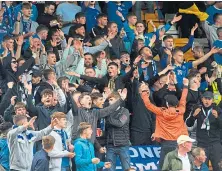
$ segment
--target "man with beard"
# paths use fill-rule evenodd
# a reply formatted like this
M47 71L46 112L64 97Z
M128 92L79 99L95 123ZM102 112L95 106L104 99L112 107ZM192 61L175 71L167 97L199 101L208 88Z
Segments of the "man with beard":
M208 91L206 91L202 96L202 103L201 105L197 105L186 121L187 126L193 126L196 120L197 120L197 130L196 134L197 140L197 146L205 149L205 150L207 158L206 164L210 163L207 161L211 160L213 170L220 171L219 165L218 165L222 158L221 153L222 155L222 147L220 143L220 130L222 122L222 120L221 109L214 105L213 102L213 93Z

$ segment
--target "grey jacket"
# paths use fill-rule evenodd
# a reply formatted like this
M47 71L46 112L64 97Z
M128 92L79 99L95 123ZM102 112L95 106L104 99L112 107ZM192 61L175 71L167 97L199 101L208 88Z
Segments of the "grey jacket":
M96 137L96 133L97 123L98 119L101 118L108 116L115 112L115 111L123 102L122 100L118 100L118 101L111 105L105 108L101 109L90 109L78 108L74 101L73 100L74 106L73 121L72 136L72 140L74 140L79 137L78 133L77 128L81 121L82 122L87 122L91 124L92 126L93 133L91 138L91 142L94 143Z
M50 134L50 132L53 130L50 125L46 128L40 131L33 131L27 130L28 133L32 133L34 137L31 141L28 140L25 134L25 133L22 132L26 130L27 129L23 126L20 126L16 128L9 131L7 135L9 151L10 153L10 169L12 169L22 171L30 171L33 157L33 147L35 142L41 140L43 136ZM18 139L18 134L23 134L24 141L23 142L19 142Z

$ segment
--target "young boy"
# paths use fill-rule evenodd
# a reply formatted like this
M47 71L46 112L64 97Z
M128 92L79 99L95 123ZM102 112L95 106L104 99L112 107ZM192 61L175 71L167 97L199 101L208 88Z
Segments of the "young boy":
M67 125L67 121L66 116L64 113L60 112L56 112L52 114L52 119L56 119L58 120L58 124L56 124L54 130L49 134L54 137L56 141L54 147L51 152L48 153L49 157L51 157L50 162L50 171L69 171L70 169L70 164L69 166L70 161L69 158L73 158L74 156L73 149L73 145L70 144L68 135L64 129L65 129Z
M219 53L215 54L214 55L214 60L218 63L216 64L222 65L222 27L219 27L217 30L217 32L218 40L214 41L213 46L218 47L216 48L220 48L220 49Z
M54 126L58 123L57 119L52 120L50 125L46 128L40 131L37 131L27 130L31 125L32 127L37 117L33 117L28 123L27 118L25 115L15 115L13 119L14 124L13 129L8 132L7 136L8 144L10 155L10 168L11 170L20 171L30 171L33 157L33 147L35 142L41 140L43 136L47 135L53 130Z
M0 170L5 169L7 171L9 170L9 150L7 140L7 134L12 127L12 124L9 122L4 122L0 124Z
M48 136L44 136L42 139L42 143L43 149L39 151L35 154L32 162L31 171L49 171L49 160L50 158L48 157L48 153L52 151L55 143L55 138L53 136L49 135Z
M90 124L85 122L81 122L78 127L78 129L80 136L81 137L74 141L75 149L75 151L76 155L75 160L77 171L96 171L98 166L98 168L105 166L105 168L109 168L111 167L111 163L109 162L100 162L100 159L96 158L95 157L93 144L88 140L91 139L92 133L92 128Z

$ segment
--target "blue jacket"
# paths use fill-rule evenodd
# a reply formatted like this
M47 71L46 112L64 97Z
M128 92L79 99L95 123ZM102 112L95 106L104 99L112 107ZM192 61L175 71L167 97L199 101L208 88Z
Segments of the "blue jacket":
M127 22L125 22L127 21L123 22L123 26L129 40L131 44L131 48L135 39L135 35L134 30L130 28ZM145 46L148 46L150 42L149 39L153 37L152 36L155 34L156 34L158 40L159 38L159 31L160 29L157 29L156 32L145 33L144 35L145 41ZM161 28L162 29L163 27L165 30L166 33L171 27L171 24L169 23L168 23Z
M32 162L31 171L49 171L49 163L50 157L49 157L47 152L46 151L42 149L42 150L39 151L35 154Z
M100 168L104 166L104 162L100 162L99 164L93 164L91 160L94 158L95 158L94 150L94 146L93 145L90 141L86 139L79 138L75 140L74 143L75 148L74 149L76 156L75 155L75 160L77 171L96 171L98 167L99 168Z
M195 165L194 170L195 171L209 171L209 170L206 164L204 163L203 163L200 168L199 170Z
M0 165L7 171L11 170L9 168L9 151L8 147L7 140L6 138L0 138Z

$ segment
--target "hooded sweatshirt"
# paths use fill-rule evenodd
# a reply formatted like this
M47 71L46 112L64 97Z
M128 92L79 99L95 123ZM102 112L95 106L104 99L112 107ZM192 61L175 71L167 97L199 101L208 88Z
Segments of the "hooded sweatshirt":
M74 149L76 156L75 155L75 160L77 171L96 171L98 167L99 168L100 168L104 166L104 162L101 162L97 164L93 164L92 161L93 158L95 158L94 150L94 146L93 145L89 140L81 138L79 138L75 140L74 143L75 148Z

